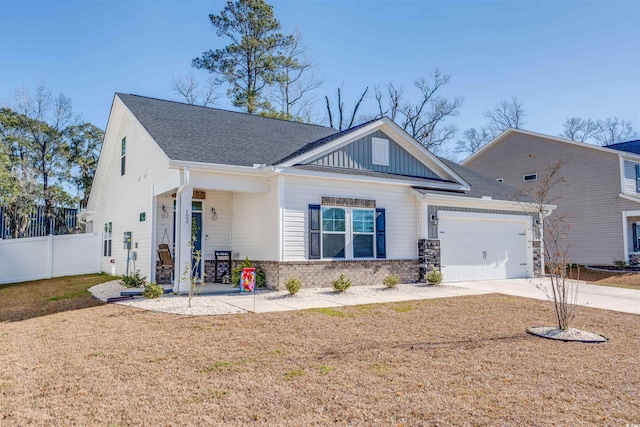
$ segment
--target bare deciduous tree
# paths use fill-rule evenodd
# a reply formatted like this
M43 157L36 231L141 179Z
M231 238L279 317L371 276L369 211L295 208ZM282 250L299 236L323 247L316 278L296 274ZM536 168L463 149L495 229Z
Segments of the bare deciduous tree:
M220 95L216 91L220 83L212 76L209 77L205 86L202 88L193 72L189 72L184 77L174 77L172 80L172 86L174 93L181 96L187 104L207 106L215 104Z
M280 54L280 65L275 77L275 88L268 93L265 103L270 108L259 114L266 116L280 118L287 120L310 121L312 113L311 108L315 100L311 93L323 84L316 74L316 66L308 55L306 46L302 46L302 34L296 30L292 36L291 43L282 46Z
M522 105L516 97L513 97L509 100L502 100L491 110L487 110L483 116L489 119L488 129L493 139L502 132L510 128L521 129L525 124L524 118L526 115L525 111Z
M578 280L574 280L571 276L571 263L568 256L570 243L567 236L569 229L568 215L555 213L549 215L548 206L554 203L562 197L555 190L558 185L567 183L565 177L562 173L562 168L569 162L565 160L558 160L554 162L546 162L541 164L542 173L538 173L538 179L535 184L524 186L522 190L533 200L536 207L534 218L540 223L543 245L543 257L550 280L551 291L540 287L546 293L553 305L558 329L567 330L574 317L578 291Z
M599 129L598 123L590 118L585 119L577 117L573 117L567 119L563 125L563 131L560 136L578 142L586 142L592 138L598 133Z
M491 136L487 130L488 129L484 128L479 129L473 128L466 130L462 139L458 140L456 146L456 153L462 153L471 155L475 153L483 146L491 140Z
M599 129L595 136L595 138L600 145L608 145L628 141L634 134L634 132L631 121L626 121L615 117L613 118L608 118L605 120L599 120L598 125Z
M355 104L349 119L347 119L348 114L344 108L344 102L342 99L342 87L337 88L337 116L334 121L334 113L331 106L331 103L328 96L325 96L327 115L328 113L329 126L336 128L340 131L353 127L356 121L357 114L360 107L368 92L368 87L365 88L357 102Z
M392 82L388 83L386 97L380 89L376 88L375 98L377 102L378 110L376 117L388 116L427 149L433 150L455 137L457 130L454 125L448 125L444 123L447 118L457 116L464 102L461 97L447 98L441 95L442 89L451 79L451 75L442 73L437 67L431 74L429 80L423 77L415 81L414 85L420 95L415 103L405 102L403 87L397 88Z

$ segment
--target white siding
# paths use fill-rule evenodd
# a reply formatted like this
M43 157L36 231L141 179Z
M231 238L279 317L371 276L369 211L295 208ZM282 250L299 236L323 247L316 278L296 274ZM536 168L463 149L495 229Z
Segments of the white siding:
M623 184L624 188L624 193L633 194L638 194L636 188L636 166L638 163L628 160L624 160L624 180Z
M137 120L117 97L115 97L96 174L92 196L88 209L96 212L91 218L94 224L94 231L102 235L105 222L113 222L113 233L112 256L102 258L102 270L111 273L110 258L115 260L116 274L125 274L127 251L123 249L122 238L125 231L132 231L134 251L139 255L134 268L149 278L151 274L152 251L156 248L151 248L153 184L177 172L168 168L167 157ZM121 139L126 136L126 168L124 177L120 175ZM146 212L146 222L140 222L138 215L142 212ZM133 268L133 262L130 266L130 272Z
M377 207L386 209L386 223L387 259L417 259L417 242L418 236L417 223L418 203L410 188L387 184L351 182L344 180L335 180L287 176L285 181L284 204L284 259L288 261L308 259L308 204L320 204L322 196L355 198L376 200Z
M234 259L243 259L248 256L252 260L275 261L279 260L278 251L278 224L277 187L276 178L270 178L269 183L269 191L265 193L246 193L234 192L231 196L231 236L231 248Z

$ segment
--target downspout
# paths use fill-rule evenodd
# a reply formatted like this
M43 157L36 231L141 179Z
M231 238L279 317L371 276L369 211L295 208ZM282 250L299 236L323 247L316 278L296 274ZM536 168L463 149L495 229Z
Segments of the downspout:
M181 194L189 184L190 179L189 168L185 166L181 175L181 184L178 188L176 194L176 216L174 226L176 234L175 241L173 242L176 249L174 255L174 291L179 288L180 277L178 277L180 270L179 266L181 265L180 252L180 245L176 243L181 242L182 237L181 234L181 227L178 225L181 224L180 217L182 211Z

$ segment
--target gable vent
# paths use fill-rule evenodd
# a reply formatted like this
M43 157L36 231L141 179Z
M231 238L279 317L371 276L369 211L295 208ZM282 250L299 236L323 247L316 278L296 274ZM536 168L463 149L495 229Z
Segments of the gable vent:
M376 165L385 166L389 166L389 140L382 138L372 137L372 164Z

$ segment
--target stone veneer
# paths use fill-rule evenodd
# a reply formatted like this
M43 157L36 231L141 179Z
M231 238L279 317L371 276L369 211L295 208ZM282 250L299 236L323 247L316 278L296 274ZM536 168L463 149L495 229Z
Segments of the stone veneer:
M156 266L156 283L159 284L171 284L173 283L172 279L172 275L173 271L169 269L162 268L161 263L160 261L157 261Z
M542 277L542 255L541 240L532 240L533 250L533 269L534 277Z
M382 284L383 279L390 274L396 274L402 282L411 283L418 281L419 277L419 268L417 260L345 260L317 261L288 261L284 262L270 261L251 261L255 267L259 267L265 272L267 288L279 290L284 289L284 282L289 278L294 277L300 279L305 287L330 287L332 282L339 278L340 274L344 274L346 278L351 280L354 285L369 285ZM241 264L242 260L234 260L233 265L237 266Z
M433 270L441 270L441 248L439 239L419 239L418 244L418 258L420 270L419 272L420 278L423 278L425 274Z

